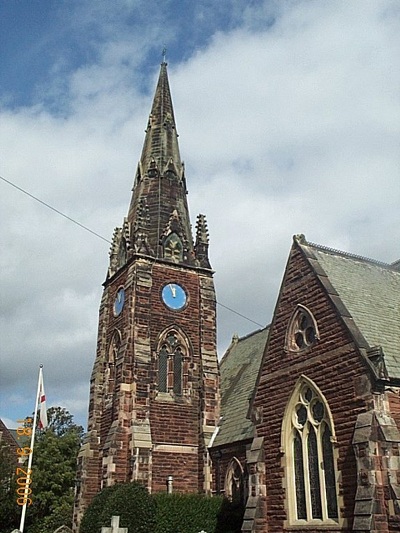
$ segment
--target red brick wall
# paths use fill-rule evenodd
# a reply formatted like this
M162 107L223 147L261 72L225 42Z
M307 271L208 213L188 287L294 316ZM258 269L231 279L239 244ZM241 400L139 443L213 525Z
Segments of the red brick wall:
M300 250L294 244L288 264L272 326L269 343L263 363L261 376L255 398L254 407L262 410L262 421L257 427L257 435L265 438L265 448L268 532L279 532L286 531L284 524L286 519L285 494L282 487L284 473L280 451L282 422L287 403L300 376L305 375L315 383L326 397L333 416L339 454L337 466L340 474L340 490L343 506L339 511L342 517L349 519L349 528L342 531L350 530L356 486L356 464L352 447L352 439L355 423L358 413L366 408L366 403L371 400L368 383L364 389L356 386L361 382L366 371L366 367L349 334L326 293L322 290L320 282ZM304 352L296 353L285 352L285 335L292 314L298 303L306 306L312 313L318 324L320 339L312 348ZM314 530L308 528L304 528L309 532Z
M84 472L80 508L87 505L102 485L130 480L133 472L131 457L137 452L132 445L132 423L150 420L152 450L140 451L136 467L141 478L152 491L166 491L166 476L174 475L174 490L184 492L198 492L204 489L205 452L203 426L209 423L211 434L218 419L219 395L218 369L216 350L215 297L211 272L137 258L106 285L100 309L97 355L92 375L88 427L92 434L88 437L91 453L81 458L81 472ZM157 394L157 348L160 336L169 327L178 328L187 338L189 350L184 364L186 372L185 394L174 398ZM185 289L188 298L186 307L180 311L172 311L162 303L161 293L164 284L177 282ZM121 347L115 363L115 382L113 395L107 394L105 371L108 365L109 347L116 328L121 332ZM115 318L113 309L116 292L121 285L125 287L125 305L119 316Z

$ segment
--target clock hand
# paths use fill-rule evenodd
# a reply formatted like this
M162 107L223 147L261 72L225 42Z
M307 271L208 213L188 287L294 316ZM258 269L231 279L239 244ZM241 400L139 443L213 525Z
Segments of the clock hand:
M171 292L174 299L176 296L176 287L171 284L170 283Z

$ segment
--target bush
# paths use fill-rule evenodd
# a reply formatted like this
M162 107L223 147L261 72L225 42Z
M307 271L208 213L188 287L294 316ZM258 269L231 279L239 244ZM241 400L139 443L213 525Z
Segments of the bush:
M155 523L156 507L154 501L145 488L137 482L118 484L106 488L96 495L84 514L80 528L80 533L99 533L103 526L110 526L112 515L120 516L120 527L127 527L129 532L140 533L153 533L155 528Z
M214 533L240 533L242 529L243 518L245 510L244 504L239 501L231 501L225 498L224 498L217 517L217 525Z
M209 497L198 494L173 494L159 493L153 495L156 505L156 524L154 533L198 533L203 530L209 533L214 533L217 523L217 516L223 500L220 496Z
M202 531L209 533L240 533L243 518L244 508L242 504L228 501L221 496L210 497L199 494L175 494L158 493L150 495L141 484L134 482L113 485L102 490L93 500L85 512L81 522L80 533L99 533L103 526L110 526L112 515L120 516L120 527L128 527L129 533L198 533Z

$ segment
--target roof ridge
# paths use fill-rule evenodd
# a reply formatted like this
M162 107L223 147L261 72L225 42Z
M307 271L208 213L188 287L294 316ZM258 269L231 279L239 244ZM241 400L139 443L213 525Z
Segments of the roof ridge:
M398 271L398 267L397 269L394 263L388 263L374 259L364 256L347 252L337 249L315 243L307 241L301 245L310 246L317 249L333 254L338 255L352 259L357 259L362 261L367 262L383 267Z
M270 324L269 324L264 327L256 330L247 334L247 335L238 338L238 342L245 340L258 333L260 333L264 331L270 327Z

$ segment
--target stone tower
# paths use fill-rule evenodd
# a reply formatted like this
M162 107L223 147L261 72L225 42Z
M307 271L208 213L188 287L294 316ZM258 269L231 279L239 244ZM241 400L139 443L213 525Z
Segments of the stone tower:
M100 307L97 352L91 379L87 436L79 454L78 479L74 517L74 525L76 530L84 510L98 491L117 482L139 480L151 491L165 491L167 476L173 476L173 489L180 492L209 492L211 487L209 458L207 447L219 418L219 374L216 349L216 302L212 271L208 256L208 232L204 214L197 217L195 241L192 236L188 207L184 164L180 157L176 127L167 73L167 64L163 61L148 123L142 153L137 169L129 211L121 227L115 229L110 254L110 262Z

